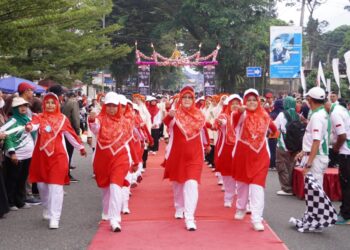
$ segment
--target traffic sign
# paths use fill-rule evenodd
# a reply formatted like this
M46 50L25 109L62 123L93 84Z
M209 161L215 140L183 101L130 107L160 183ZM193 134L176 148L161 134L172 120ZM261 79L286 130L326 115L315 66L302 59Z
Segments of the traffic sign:
M260 67L247 67L246 70L246 76L249 77L261 77L262 75L262 68Z

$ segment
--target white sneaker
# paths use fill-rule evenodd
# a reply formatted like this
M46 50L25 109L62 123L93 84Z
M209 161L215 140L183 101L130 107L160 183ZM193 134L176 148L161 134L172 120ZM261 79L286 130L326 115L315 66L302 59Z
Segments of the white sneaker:
M8 209L11 211L18 211L19 210L17 206L12 206Z
M187 220L185 221L186 227L186 229L189 231L195 231L197 228L194 220Z
M288 193L282 190L280 190L276 192L277 194L278 195L287 196L291 196L294 194L292 193Z
M243 220L246 214L246 210L237 210L234 216L234 219L237 220Z
M224 205L224 207L231 208L232 207L232 203L230 202L225 202Z
M121 232L121 228L120 223L116 222L112 223L111 222L111 227L113 232Z
M130 214L130 212L129 208L123 208L122 211L123 214Z
M183 219L184 217L184 212L182 211L176 211L174 216L176 220L177 219Z
M253 222L253 227L255 231L264 231L264 225L260 222L255 222L254 224Z
M218 185L222 186L223 184L223 180L221 179L219 180L218 181Z
M108 221L108 215L103 213L101 215L101 219L104 221Z
M27 203L25 203L24 206L21 207L21 209L27 209L31 208L31 205Z
M141 170L141 173L144 173L145 171L145 169L143 167Z
M223 184L221 187L221 191L224 192L225 192L225 188Z
M59 222L60 221L51 219L49 225L49 229L58 229L59 227Z
M44 220L50 220L50 218L49 213L47 209L45 209L44 208L43 213L42 215Z

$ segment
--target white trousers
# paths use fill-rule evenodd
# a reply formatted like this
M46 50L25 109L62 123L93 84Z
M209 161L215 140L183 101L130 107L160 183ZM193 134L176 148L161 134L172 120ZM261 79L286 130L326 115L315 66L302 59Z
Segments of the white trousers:
M318 155L317 154L313 161L312 166L310 170L310 173L312 173L314 177L318 182L320 185L322 189L323 187L323 183L324 173L328 166L329 159L328 156Z
M224 203L228 202L232 203L233 201L234 196L236 191L236 181L230 176L222 176L225 193L224 191Z
M120 223L121 221L121 213L123 202L123 194L122 189L119 185L113 184L109 184L111 185L107 188L102 188L102 192L103 196L102 199L103 213L108 216L110 221L112 225L116 222Z
M240 182L237 182L237 202L236 207L241 210L245 210L247 206L249 198L249 190L250 192L250 199L251 219L252 223L261 222L262 222L263 218L264 202L264 189L262 186L254 184L248 184Z
M59 221L61 216L62 211L63 201L64 194L63 185L53 184L49 184L41 182L37 183L37 184L43 208L47 211L49 216L51 220Z
M130 186L127 187L123 186L122 189L123 201L122 205L122 209L128 209L129 200L130 194Z
M195 180L190 179L192 180L188 180L183 184L177 182L173 182L174 204L176 211L183 212L186 220L194 220L194 216L197 205L198 199L198 182Z

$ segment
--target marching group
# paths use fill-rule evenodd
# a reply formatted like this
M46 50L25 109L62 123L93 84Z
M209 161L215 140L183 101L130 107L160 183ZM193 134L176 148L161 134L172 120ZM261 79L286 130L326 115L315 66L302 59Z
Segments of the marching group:
M43 210L43 218L49 220L49 229L59 228L64 194L63 185L74 179L69 172L73 148L79 150L82 156L86 156L85 148L79 136L80 128L87 133L87 141L93 150L92 162L94 178L102 193L102 220L109 220L113 232L121 232L121 213L130 213L128 205L131 187L135 187L140 183L147 164L148 155L157 154L160 138L164 137L167 144L163 162L164 178L172 181L175 213L175 219L184 219L186 229L194 232L197 228L195 215L198 199L198 185L201 181L202 169L205 161L215 172L224 192L223 205L230 209L236 196L234 220L243 220L247 213L251 213L251 220L254 231L264 231L263 216L266 179L270 168L277 169L281 187L277 195L292 195L292 170L297 165L303 167L307 186L316 190L318 203L311 202L302 220L290 219L299 231L317 231L334 224L350 224L350 117L348 111L334 97L328 102L325 91L318 87L310 89L304 99L291 96L280 96L274 100L271 92L262 98L256 89L247 89L242 96L235 94L224 94L197 98L193 88L186 86L178 94L171 96L145 96L134 93L130 99L114 92L99 95L89 103L85 102L80 108L82 127L75 121L79 106L74 93L64 100L62 88L58 85L52 87L38 102L43 105L33 105L33 87L23 82L18 89L19 96L10 97L6 102L11 108L2 108L0 136L3 143L4 159L0 173L0 217L10 210L14 211L29 206L25 201L31 193L25 183L31 185L31 192L37 190ZM323 176L329 162L329 147L332 152L332 161L338 165L343 198L340 213L336 214L334 208L323 190ZM34 106L40 106L43 110L33 110Z

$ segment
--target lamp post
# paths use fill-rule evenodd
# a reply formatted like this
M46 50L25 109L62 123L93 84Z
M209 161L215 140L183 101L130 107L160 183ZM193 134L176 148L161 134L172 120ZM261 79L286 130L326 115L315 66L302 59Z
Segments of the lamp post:
M104 69L102 69L102 92L104 92ZM102 21L102 28L105 29L105 16L106 18L105 14L103 14ZM105 4L105 0L103 0L103 7ZM102 46L104 47L103 44Z

